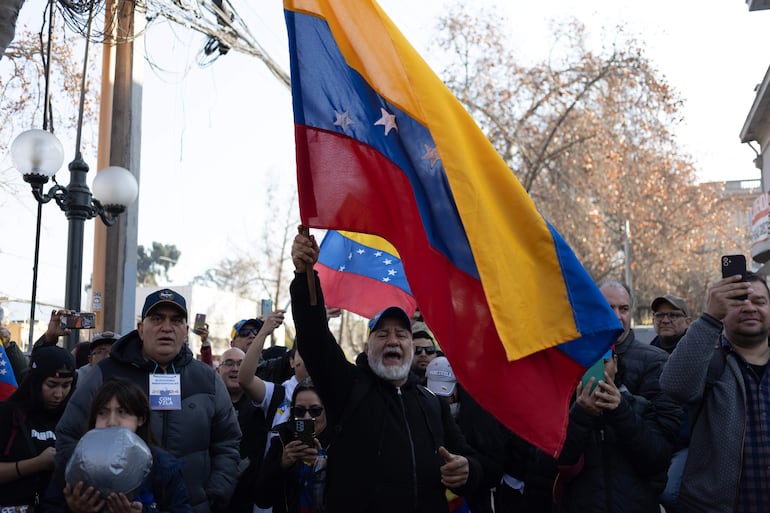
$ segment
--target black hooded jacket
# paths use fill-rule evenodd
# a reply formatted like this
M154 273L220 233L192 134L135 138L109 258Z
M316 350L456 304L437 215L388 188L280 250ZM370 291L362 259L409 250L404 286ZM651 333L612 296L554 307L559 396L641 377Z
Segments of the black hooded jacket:
M444 462L437 449L443 445L450 453L466 456L469 462L470 474L466 485L455 492L461 495L473 491L481 478L481 468L472 449L466 442L450 414L448 405L412 379L399 388L373 374L364 355L359 358L356 365L349 362L328 328L319 279L316 275L317 305L310 306L305 274L298 274L291 286L292 310L297 331L297 346L316 388L333 423L331 427L334 431L328 454L326 501L327 510L337 513L356 512L377 512L428 513L448 511L444 487L441 483L440 468Z

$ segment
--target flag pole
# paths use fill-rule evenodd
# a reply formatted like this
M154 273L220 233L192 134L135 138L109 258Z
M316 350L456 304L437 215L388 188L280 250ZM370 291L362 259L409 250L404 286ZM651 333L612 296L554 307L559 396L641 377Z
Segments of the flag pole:
M311 306L317 306L317 299L315 285L315 280L313 266L311 265L308 267L306 264L306 272L310 303ZM309 228L303 225L300 228L300 233L305 236L309 238L310 237Z

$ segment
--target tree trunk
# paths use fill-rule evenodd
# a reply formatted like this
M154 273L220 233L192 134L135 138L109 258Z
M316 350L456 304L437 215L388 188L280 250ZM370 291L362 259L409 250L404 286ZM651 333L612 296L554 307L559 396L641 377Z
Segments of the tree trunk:
M15 28L19 12L25 0L3 0L0 4L0 60L7 48L13 40L15 32Z

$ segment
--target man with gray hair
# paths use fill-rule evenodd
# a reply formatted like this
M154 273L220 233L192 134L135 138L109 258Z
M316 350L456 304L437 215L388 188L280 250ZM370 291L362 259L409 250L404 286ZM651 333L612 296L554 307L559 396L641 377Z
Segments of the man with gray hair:
M667 353L661 349L636 340L634 332L631 327L633 315L633 297L630 290L626 285L614 280L608 280L599 284L600 290L621 323L624 330L615 343L614 350L618 357L618 371L619 379L631 394L643 396L654 404L657 414L657 421L664 436L673 449L680 428L681 408L673 400L662 392L659 382L659 378L668 357ZM666 480L664 475L658 491L663 491Z
M300 234L295 239L291 251L296 276L291 285L292 311L295 323L297 346L325 407L328 419L333 419L335 437L329 447L326 486L326 509L336 513L359 512L373 513L447 511L446 487L460 495L472 492L481 478L481 467L450 414L449 405L409 377L414 353L410 318L404 310L395 306L384 309L370 320L365 350L354 365L348 361L329 329L319 278L315 275L313 283L318 297L315 305L311 303L307 275L318 258L319 248L313 237Z

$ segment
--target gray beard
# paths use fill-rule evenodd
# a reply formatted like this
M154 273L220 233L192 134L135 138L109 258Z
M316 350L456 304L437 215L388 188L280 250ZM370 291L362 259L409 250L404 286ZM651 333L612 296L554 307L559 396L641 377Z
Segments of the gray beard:
M406 379L408 376L410 371L413 358L413 354L407 356L407 357L401 365L397 366L386 366L382 361L381 357L375 357L370 349L367 354L370 368L379 377L387 381L400 381Z

